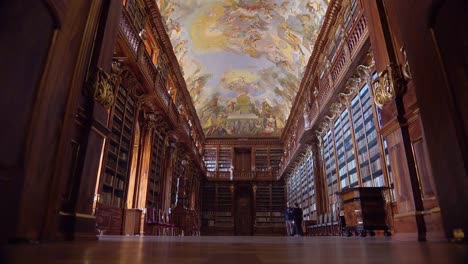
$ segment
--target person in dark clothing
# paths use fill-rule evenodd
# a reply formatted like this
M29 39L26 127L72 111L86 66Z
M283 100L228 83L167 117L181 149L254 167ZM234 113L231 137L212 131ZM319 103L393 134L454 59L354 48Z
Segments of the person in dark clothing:
M284 214L286 227L288 237L289 236L291 236L293 231L293 223L292 225L293 219L293 208L289 206L289 203L287 203L287 208L286 206Z
M298 235L299 236L303 236L302 224L303 216L303 212L301 208L299 208L299 204L297 203L295 203L295 207L293 209L293 220L294 222L293 227L293 231L292 236Z

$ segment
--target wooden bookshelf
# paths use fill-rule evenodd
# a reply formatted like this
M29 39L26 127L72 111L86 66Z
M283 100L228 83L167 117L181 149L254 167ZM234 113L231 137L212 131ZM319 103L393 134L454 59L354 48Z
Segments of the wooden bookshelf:
M116 101L112 109L111 122L112 132L107 142L107 146L105 156L105 162L101 184L101 197L100 202L107 205L122 208L125 198L128 179L128 173L130 164L130 160L134 122L136 107L136 101L128 92L124 87L120 86L115 89Z
M284 184L281 180L280 182L268 182L258 183L256 188L255 211L255 224L256 228L267 228L271 229L284 227L284 221L285 199L285 188Z
M219 148L218 157L218 162L217 166L218 170L220 173L224 178L228 178L230 175L231 168L232 164L232 149L230 148Z
M309 150L306 156L305 160L306 164L306 168L307 174L306 173L307 180L307 184L306 188L309 201L306 207L304 218L305 219L307 220L316 219L316 200L315 191L314 170L314 161L313 154L311 150Z
M343 109L335 119L332 124L329 130L324 133L322 137L323 146L322 151L323 163L326 178L328 201L328 212L337 209L337 192L348 188L361 187L381 187L386 186L393 187L393 180L389 163L388 151L386 142L382 137L378 135L379 124L378 111L374 106L368 85L365 83L352 99L349 107ZM293 190L302 188L295 185L298 183L291 183L290 185ZM299 200L293 197L287 197L294 200ZM311 207L309 213L313 212ZM385 178L388 174L388 180Z
M206 167L209 172L215 172L217 169L217 149L215 148L205 148L204 153L204 160Z
M365 85L352 101L353 120L355 129L357 148L358 146L358 155L360 163L360 167L362 183L362 186L367 187L375 186L376 187L384 186L385 184L383 172L381 166L381 162L380 151L378 143L380 139L377 135L376 126L374 122L373 112L371 98L367 85Z
M268 158L269 153L268 148L255 148L255 170L258 172L267 172L269 168L269 156Z
M271 148L270 151L270 164L273 172L279 172L281 158L283 154L283 149L281 148Z
M131 20L136 28L139 29L144 29L145 13L143 10L143 7L140 5L139 0L126 0L125 8L128 13L132 19Z
M284 211L286 206L285 199L285 186L283 181L278 181L280 182L273 182L271 185L271 225L275 228L283 228L284 226Z
M215 205L216 197L216 188L215 183L209 182L205 182L204 187L203 185L202 200L202 226L206 228L214 227L215 225L215 221L216 203Z
M151 151L151 158L149 178L148 184L147 203L146 201L147 207L151 207L156 208L156 210L160 208L161 194L161 183L162 177L161 177L163 161L164 157L164 139L159 133L155 132L153 138L152 146Z
M258 184L256 190L256 197L255 201L256 201L255 207L257 212L269 212L270 210L270 201L271 197L270 196L270 192L271 186Z
M308 149L302 159L298 162L297 166L291 175L288 179L288 183L289 188L288 192L288 203L293 207L295 203L299 204L303 211L303 218L307 220L311 219L316 213L315 193L313 163L313 154L311 150L312 149ZM289 192L295 192L291 195Z
M216 202L215 223L215 227L233 227L233 209L232 202L233 204L232 193L229 185L218 185L216 189Z

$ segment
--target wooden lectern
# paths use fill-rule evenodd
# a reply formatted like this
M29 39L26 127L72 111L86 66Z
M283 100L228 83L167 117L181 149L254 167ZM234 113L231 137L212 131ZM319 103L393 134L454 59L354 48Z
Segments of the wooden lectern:
M386 211L385 207L386 203L384 197L384 191L389 187L357 187L355 188L351 188L341 191L339 194L342 200L345 217L346 226L344 228L348 236L351 236L352 230L357 235L366 236L367 232L373 237L375 234L374 230L384 230L384 233L387 237L391 235L388 230L388 226L386 222Z

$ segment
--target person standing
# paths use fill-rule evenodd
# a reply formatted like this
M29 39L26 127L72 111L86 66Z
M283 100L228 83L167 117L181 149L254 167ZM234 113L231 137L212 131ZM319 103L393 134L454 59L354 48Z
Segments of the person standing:
M293 208L290 207L289 203L287 203L287 205L285 209L284 215L286 227L288 237L289 236L291 236L293 231L293 222L292 224L293 218Z
M293 233L290 235L294 236L296 235L299 236L303 236L302 224L303 216L303 212L301 208L299 208L299 204L297 203L295 203L295 207L293 209L293 222L294 220L293 229Z

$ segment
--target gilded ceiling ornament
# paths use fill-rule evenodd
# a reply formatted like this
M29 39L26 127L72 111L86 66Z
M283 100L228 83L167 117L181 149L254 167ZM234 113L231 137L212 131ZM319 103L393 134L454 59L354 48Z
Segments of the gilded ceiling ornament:
M393 64L389 64L383 72L379 73L379 78L373 82L374 97L374 101L377 106L381 109L387 103L395 99L396 95L400 93L400 83L399 83L401 79L399 69L394 66Z

